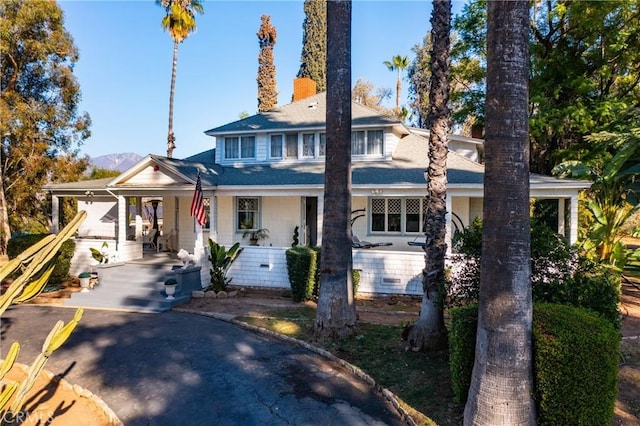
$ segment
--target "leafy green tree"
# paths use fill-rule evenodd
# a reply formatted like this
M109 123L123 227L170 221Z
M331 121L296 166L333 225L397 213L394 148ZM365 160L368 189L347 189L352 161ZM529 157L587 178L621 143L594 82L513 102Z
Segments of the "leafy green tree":
M402 84L401 82L402 78L401 74L403 70L407 69L409 66L409 61L407 56L395 55L397 56L393 56L391 61L384 61L384 63L390 71L397 71L396 94L396 110L400 110L400 104L401 90Z
M117 170L112 170L104 168L98 167L93 167L90 174L88 178L88 180L100 179L120 176L121 172Z
M169 33L174 43L173 50L172 75L171 79L169 109L169 117L167 147L167 157L171 159L175 148L175 136L173 130L173 111L178 52L179 43L183 42L196 28L195 13L204 14L204 9L200 0L156 0L156 4L161 5L165 10L166 14L161 21L163 29Z
M317 91L322 92L326 90L326 68L327 46L327 2L324 0L305 0L304 5L305 19L303 25L303 44L301 56L301 64L298 72L297 77L307 77L313 80L316 84Z
M603 154L603 147L585 144L584 136L602 131L613 131L621 124L621 118L640 101L640 71L636 65L640 60L640 16L638 3L625 1L589 2L577 2L569 0L551 0L544 2L534 2L530 17L530 48L531 72L529 113L530 117L531 167L534 172L549 174L556 164L569 159L586 161ZM456 117L472 114L482 120L484 108L483 81L486 74L485 58L486 22L486 0L479 0L468 4L453 23L460 37L453 49L453 57L465 61L465 71L475 83L452 101L461 103L456 109Z
M275 27L272 26L269 15L261 15L262 22L257 36L259 40L260 51L258 58L259 65L257 78L258 88L258 111L262 112L270 110L277 106L277 102L276 71L274 63L273 47L275 46L277 33Z
M315 335L320 339L331 339L347 337L355 332L357 319L353 292L352 269L352 248L350 219L351 215L351 9L351 0L334 0L327 3L327 98L326 129L327 139L325 167L324 214L322 234L322 252L320 268L320 290L315 321L313 327Z
M8 239L13 231L29 230L33 227L41 229L46 226L48 214L48 202L38 189L47 182L70 178L76 178L86 169L86 162L77 159L76 149L89 135L90 118L87 113L79 114L80 88L72 70L78 59L78 53L71 36L64 27L63 12L55 2L8 0L0 3L0 242L0 254L5 254Z
M506 424L535 425L535 407L533 399L532 315L531 264L529 201L528 100L529 63L528 46L528 0L514 1L490 1L488 5L486 135L486 161L484 179L483 228L479 309L474 367L464 417L464 425L489 425Z
M409 86L408 90L409 96L409 106L413 112L416 122L416 126L420 128L426 128L429 109L429 83L431 76L430 62L431 38L429 33L421 43L417 43L412 49L415 56L407 68L407 75L409 82Z
M428 127L429 131L429 156L426 215L424 221L424 231L426 235L426 241L423 249L425 253L425 266L423 270L423 292L420 316L409 332L408 340L412 350L437 349L447 345L447 332L444 322L445 255L447 250L446 238L446 200L448 137L450 122L450 111L448 106L449 92L449 62L451 19L451 2L447 0L434 0L431 21L431 29L432 51L430 57L431 77L430 81Z
M586 238L582 242L582 247L591 258L597 259L618 269L622 270L632 254L621 241L622 236L620 231L625 222L640 209L640 132L640 127L631 127L626 132L616 133L603 132L588 136L586 139L593 144L602 144L612 148L613 153L597 162L590 164L580 161L566 161L555 167L553 172L562 177L572 177L594 181L583 203L591 217Z

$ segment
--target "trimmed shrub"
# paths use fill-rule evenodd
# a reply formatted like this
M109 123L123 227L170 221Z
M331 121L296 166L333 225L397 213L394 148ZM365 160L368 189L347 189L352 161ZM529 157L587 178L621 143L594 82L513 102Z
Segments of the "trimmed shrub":
M620 336L611 323L586 309L556 304L535 304L533 315L533 345L535 388L535 398L538 405L538 425L580 424L585 425L598 425L611 424L616 396ZM466 399L471 380L474 361L477 324L477 305L451 310L452 323L450 335L450 366L452 386L456 400L463 403Z
M536 386L536 400L539 406L538 417L538 425L581 424L579 425L608 425L612 422L617 392L617 381L620 335L609 322L583 309L563 305L537 304L534 310L534 366Z
M54 284L62 283L69 278L69 273L71 260L75 251L75 241L71 240L67 240L62 245L55 262L56 262L54 269L49 279L49 283ZM7 252L9 258L12 259L16 257L26 249L32 246L50 234L30 234L12 238L8 241Z
M316 280L316 252L311 248L302 246L290 248L286 252L287 269L292 292L292 299L296 302L308 301L312 299Z
M620 297L620 276L613 271L597 265L583 257L579 256L563 237L554 232L544 224L532 222L531 245L531 271L532 293L534 303L556 303L589 309L609 320L618 329L620 325L620 318L618 308ZM458 253L452 257L451 278L448 282L446 307L463 306L477 301L480 278L480 251L482 231L482 223L476 220L456 237L455 247Z
M475 356L475 349L478 314L478 306L475 304L464 307L455 308L451 310L451 329L449 333L449 349L451 380L455 399L460 403L465 403L467 398L468 391L470 384Z

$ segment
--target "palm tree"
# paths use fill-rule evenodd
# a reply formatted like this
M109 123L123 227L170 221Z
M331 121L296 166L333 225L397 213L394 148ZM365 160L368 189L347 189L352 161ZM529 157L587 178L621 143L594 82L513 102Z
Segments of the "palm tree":
M353 334L356 329L356 313L352 287L352 246L350 220L351 214L351 23L351 0L335 0L327 2L327 90L325 183L324 196L324 216L322 232L322 252L320 270L320 290L314 327L314 332L319 339L328 339L341 338Z
M383 61L390 71L397 71L397 76L396 99L396 109L400 110L401 83L401 71L407 68L410 64L407 56L395 55L391 61Z
M532 351L532 306L530 252L528 97L529 67L528 41L529 27L528 1L488 1L486 116L486 158L484 180L483 228L478 324L474 366L464 417L464 425L535 424L535 411L532 396L533 386Z
M173 131L173 109L175 86L177 67L178 45L186 39L196 28L195 13L204 14L204 9L200 0L156 0L156 3L161 5L165 9L166 13L162 20L162 26L165 31L168 31L174 42L172 71L169 106L169 117L167 147L167 157L171 158L175 147L175 137Z
M409 344L412 350L429 349L437 349L447 345L447 331L444 324L443 305L439 301L439 287L443 288L446 250L446 203L448 132L450 124L450 111L448 107L449 91L449 63L451 16L451 0L434 0L431 21L432 52L430 56L431 77L430 82L428 123L429 127L429 152L427 209L424 222L424 231L427 236L424 248L425 254L425 267L423 271L423 295L420 316L408 335Z

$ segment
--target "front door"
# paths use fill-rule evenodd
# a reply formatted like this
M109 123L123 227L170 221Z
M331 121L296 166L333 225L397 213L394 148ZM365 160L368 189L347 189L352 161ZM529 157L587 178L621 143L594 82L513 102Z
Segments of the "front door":
M318 231L317 226L318 218L317 220L318 212L318 197L306 197L305 204L305 225L306 235L305 241L308 246L317 246L317 233Z

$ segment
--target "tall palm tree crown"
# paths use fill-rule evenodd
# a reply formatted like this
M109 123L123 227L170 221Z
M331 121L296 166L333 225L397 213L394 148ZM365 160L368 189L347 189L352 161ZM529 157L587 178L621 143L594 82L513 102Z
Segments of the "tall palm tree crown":
M407 56L395 55L391 61L383 61L390 71L397 71L397 76L396 99L396 109L399 110L400 108L401 82L401 74L402 70L407 69L410 63Z
M204 14L204 9L200 0L156 0L156 4L160 5L165 9L166 13L161 22L163 29L169 33L174 42L172 72L169 107L169 118L167 148L167 157L171 158L175 147L175 137L173 131L173 106L177 65L178 44L184 41L196 28L195 13Z

